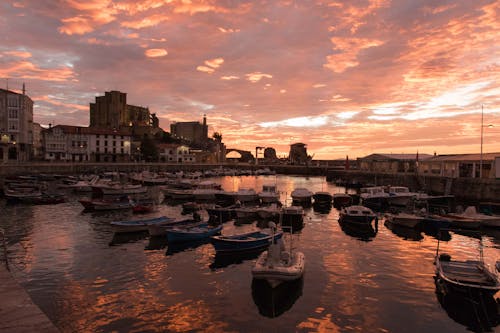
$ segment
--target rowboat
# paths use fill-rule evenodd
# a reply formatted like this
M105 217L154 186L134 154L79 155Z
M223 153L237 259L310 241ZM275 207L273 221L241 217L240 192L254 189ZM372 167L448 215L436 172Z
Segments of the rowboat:
M273 240L281 239L283 232L270 233L269 231L259 230L241 234L211 236L211 242L217 253L227 253L249 251L267 248Z
M206 226L207 224L206 222L195 219L185 219L181 220L172 220L165 224L157 225L148 225L147 229L151 237L152 236L166 236L167 231L171 230L174 228L182 228L195 227Z
M148 230L148 226L155 225L163 225L173 221L173 219L165 216L161 216L156 218L144 219L133 220L115 221L111 222L110 224L115 232L119 233L128 232L139 232Z
M207 225L198 226L185 228L176 227L171 229L167 231L167 240L169 244L175 243L204 240L209 238L209 237L220 233L223 227L224 226L220 225L214 227Z

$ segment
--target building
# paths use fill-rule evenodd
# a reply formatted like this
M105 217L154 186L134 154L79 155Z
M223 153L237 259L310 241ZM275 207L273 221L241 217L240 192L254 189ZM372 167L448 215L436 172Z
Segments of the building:
M140 127L147 127L152 125L152 119L148 108L137 106L127 104L127 94L119 91L111 91L109 92L105 92L105 96L97 96L94 103L90 103L90 123L89 127L105 128L112 129L119 129L125 127L131 127L135 126Z
M295 143L291 145L290 144L289 161L290 164L299 165L304 165L308 163L310 159L308 155L307 154L307 145L303 143Z
M173 137L182 139L188 141L193 145L202 146L206 145L208 141L208 127L206 119L206 115L203 118L203 123L196 122L175 122L170 125L171 133Z
M414 153L416 154L393 154L375 153L362 158L357 158L357 163L359 167L359 170L363 171L387 173L410 172L416 172L419 165L424 161L432 157L434 155Z
M496 171L496 163L500 157L500 152L495 153L483 153L481 159L481 154L466 154L444 155L433 156L432 158L427 159L419 164L419 174L428 175L433 175L454 178L480 178L480 166L482 166L482 178L497 178Z
M23 84L22 94L10 90L0 89L0 161L4 163L11 161L28 161L31 159L33 146L33 101L25 94L25 85Z
M189 146L178 144L159 144L158 146L160 161L170 163L195 163L195 155L191 151Z
M87 161L98 162L126 162L130 161L131 151L131 136L129 132L122 130L121 131L95 128L64 125L58 125L50 128L43 131L44 159L50 161L60 161L83 162Z
M42 133L43 129L41 125L38 123L33 123L33 152L32 159L36 160L40 160L44 158L43 149L43 140Z

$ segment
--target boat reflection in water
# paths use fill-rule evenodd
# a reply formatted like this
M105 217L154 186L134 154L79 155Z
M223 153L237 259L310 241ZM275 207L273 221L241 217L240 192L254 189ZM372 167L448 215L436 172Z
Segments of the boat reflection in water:
M160 250L166 248L168 243L167 240L167 238L162 236L150 236L149 239L149 241L145 248L145 250Z
M146 232L136 232L132 233L114 233L113 236L112 240L110 241L109 246L111 246L129 243L134 242L141 240L142 240L148 237L148 233Z
M376 220L369 224L357 224L344 221L339 219L339 224L343 232L347 235L363 241L371 241L375 237L378 232L378 221Z
M439 302L450 318L456 322L467 327L468 330L475 332L493 332L500 322L500 315L497 302L492 295L485 293L481 295L466 295L461 293L453 292L443 293L437 282L436 283L436 296Z
M205 244L209 244L209 240L207 239L202 239L204 240L200 240L185 242L175 243L168 243L167 241L167 249L166 254L167 256L171 255L188 250L196 249L198 247Z
M415 241L419 241L423 239L423 237L420 230L419 229L411 228L406 227L389 222L391 221L385 220L384 224L392 233L405 240Z
M256 258L266 249L264 248L256 250L248 251L243 253L239 253L223 254L216 252L214 257L214 261L208 266L213 270L227 267L231 265L235 265L240 264L245 261L257 259Z
M293 305L302 294L303 288L304 278L302 278L290 281L285 281L273 288L268 282L267 280L261 279L252 279L252 295L254 302L257 306L260 314L266 317L273 318L277 317L292 308Z

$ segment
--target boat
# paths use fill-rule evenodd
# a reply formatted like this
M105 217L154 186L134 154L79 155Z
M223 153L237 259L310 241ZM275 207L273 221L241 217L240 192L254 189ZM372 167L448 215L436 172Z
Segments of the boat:
M262 206L257 208L256 211L257 214L260 219L269 220L278 220L281 212L281 207L279 207L277 203L272 203L271 205L267 206Z
M147 192L147 188L139 184L125 184L117 183L99 184L92 184L92 193L98 196L103 195L120 195L141 194Z
M159 225L156 224L148 225L147 230L150 236L156 237L159 236L166 236L168 230L175 228L203 227L208 226L207 222L203 221L197 218L192 218L190 219L176 220L172 220L167 223Z
M221 185L215 182L211 181L201 181L197 186L195 190L193 190L193 195L196 201L214 201L215 199L215 194L218 193L222 192L221 187Z
M349 194L345 193L334 193L332 196L333 206L339 208L347 206L349 206L353 203L353 199Z
M270 285L274 288L285 281L290 281L299 279L303 276L305 268L305 255L301 252L293 250L291 239L292 239L292 235L290 233L290 243L287 249L282 239L273 240L269 246L268 250L262 253L258 258L252 270L253 279L264 279L268 281ZM276 225L271 222L270 226L275 234L276 231Z
M368 242L373 240L376 236L378 232L378 222L368 224L368 223L363 224L359 223L353 223L344 221L340 218L338 221L342 231L347 235L361 241Z
M363 224L370 224L377 219L377 215L369 208L364 206L356 205L344 207L340 210L339 217L339 221L350 223Z
M280 220L281 226L290 227L292 228L292 231L301 230L303 227L304 210L302 206L291 205L293 206L282 207L280 215Z
M389 194L385 190L384 186L373 186L369 187L364 187L360 189L360 198L362 205L372 209L379 210L383 210L389 206L389 200L388 202Z
M418 215L414 213L398 212L400 213L386 214L386 220L391 223L395 225L397 225L409 228L414 228L422 222L423 222L424 218L423 216Z
M311 205L313 193L307 189L305 188L296 188L291 192L292 202L293 204L298 205L302 205L307 207Z
M282 237L283 232L273 232L270 230L259 230L240 234L226 235L222 235L212 236L210 239L214 248L217 253L229 253L258 250L267 248L273 240L276 240Z
M215 206L204 207L207 212L211 220L216 221L222 222L226 222L233 219L236 216L234 210L235 207L231 206L229 207L222 207L218 205L213 205Z
M463 213L454 213L456 214L450 213L448 214L449 216L461 218L461 217L475 220L479 221L480 225L486 227L500 228L500 216L482 214L477 212L476 208L473 206L468 206Z
M144 199L146 200L139 200L135 201L132 209L134 213L138 214L139 213L150 213L156 211L157 209L156 202L155 204L154 200L148 199Z
M178 243L194 241L199 241L209 239L209 237L220 233L223 227L221 223L221 225L215 226L204 225L185 228L180 228L178 227L167 230L167 240L169 244L174 243Z
M258 279L252 279L252 297L255 304L258 308L260 314L269 318L276 318L292 308L297 299L301 297L303 290L304 278L300 278L295 280L283 282L275 288L272 288L266 280Z
M451 228L466 229L479 229L481 225L480 221L476 218L472 218L458 214L454 213L443 213L438 215L442 218L444 218L448 219Z
M242 219L249 220L254 219L258 217L257 212L257 207L251 207L245 206L243 207L239 207L233 208L233 210L235 214L237 219Z
M110 223L114 231L114 232L118 233L135 232L148 231L148 226L153 225L160 225L167 224L173 221L173 219L165 216L155 217L157 218L144 219L130 220L118 221L114 221Z
M42 193L40 189L35 187L18 187L14 188L9 188L4 191L4 196L9 203L24 202L28 202L28 203L32 200L37 199L42 197Z
M262 204L269 204L279 202L280 196L279 192L277 190L276 185L268 185L264 184L263 187L262 191L258 193L258 196Z
M194 198L194 190L192 189L166 189L164 190L163 191L164 195L169 197L174 200L193 200Z
M312 197L314 199L314 203L316 204L331 205L333 198L332 194L328 193L330 192L322 191L317 191L319 192L315 192Z
M402 186L387 186L386 191L389 195L387 199L390 206L398 206L402 207L407 206L411 199L417 198L424 201L427 195L425 193L421 193L411 192L408 187Z
M121 197L113 200L107 199L83 199L79 200L85 210L90 211L121 210L124 209L132 209L134 205L133 201L126 197Z
M254 202L258 200L259 198L257 194L254 189L250 188L239 188L235 193L235 200L240 202L241 203L245 203Z
M464 293L468 295L476 295L478 294L493 295L500 290L500 279L498 275L498 267L496 267L497 272L490 270L489 266L484 263L483 253L482 236L479 239L479 258L475 260L456 260L446 253L440 253L440 243L439 238L434 262L436 275L435 277L439 290L444 294L451 292L455 292Z

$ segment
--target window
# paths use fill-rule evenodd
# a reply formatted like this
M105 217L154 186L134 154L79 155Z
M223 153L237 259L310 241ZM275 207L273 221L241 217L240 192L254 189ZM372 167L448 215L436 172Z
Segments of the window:
M113 135L113 139L116 139L116 135Z
M99 146L100 145L100 141L98 140L96 140L96 146Z
M125 136L121 135L121 139L124 139L124 137Z
M104 134L104 138L107 139L108 137L107 133L105 136Z
M124 150L125 149L121 148L121 154L124 154Z
M116 141L113 141L113 147L117 146L116 145Z
M125 146L124 145L124 142L122 140L121 142L121 147Z
M8 106L11 107L17 107L18 105L18 100L17 96L8 96Z
M16 121L9 121L8 124L8 129L10 130L17 131L18 129L18 122Z
M108 153L108 148L106 147L104 151L106 153Z
M105 147L106 146L108 146L108 142L106 139L104 142Z
M16 109L9 109L9 118L13 119L17 119L18 117L18 110Z
M99 153L100 152L100 148L98 146L96 149L96 153Z
M99 134L96 134L96 138L99 138Z

